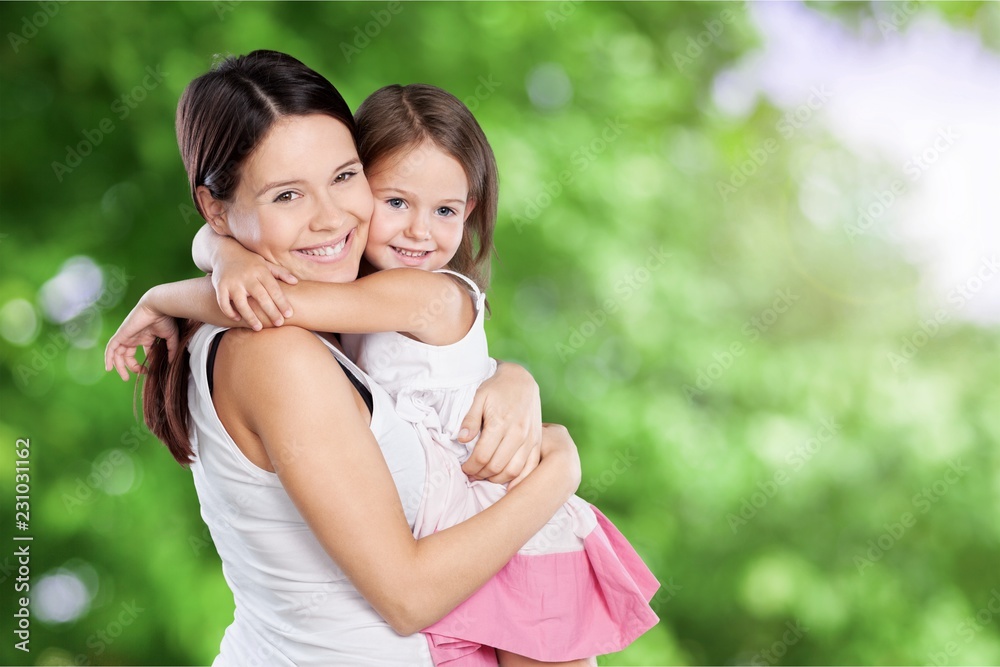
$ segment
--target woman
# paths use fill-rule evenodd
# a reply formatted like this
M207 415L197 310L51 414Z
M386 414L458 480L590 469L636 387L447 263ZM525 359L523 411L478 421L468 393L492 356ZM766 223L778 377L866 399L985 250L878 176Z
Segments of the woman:
M290 327L254 332L205 326L181 334L190 354L190 388L186 355L169 355L163 343L153 346L144 396L145 420L180 462L190 462L204 518L218 548L236 604L235 617L223 640L217 665L431 665L425 638L412 634L443 617L496 573L575 491L581 474L574 444L561 426L544 429L540 465L498 503L460 525L416 541L411 533L416 507L402 507L400 497L417 498L427 473L415 432L394 414L389 397L342 354L337 339ZM260 51L224 62L187 86L177 112L178 139L198 210L215 229L304 280L343 282L356 278L372 208L372 196L356 153L351 112L330 83L288 55ZM496 659L483 652L477 665Z

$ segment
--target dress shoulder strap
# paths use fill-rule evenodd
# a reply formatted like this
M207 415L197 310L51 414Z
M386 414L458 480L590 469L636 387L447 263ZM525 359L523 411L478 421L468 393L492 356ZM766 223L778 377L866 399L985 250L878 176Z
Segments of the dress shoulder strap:
M478 285L473 280L466 276L457 272L445 269L438 269L433 272L438 273L447 274L459 279L468 286L472 293L477 299L483 295Z

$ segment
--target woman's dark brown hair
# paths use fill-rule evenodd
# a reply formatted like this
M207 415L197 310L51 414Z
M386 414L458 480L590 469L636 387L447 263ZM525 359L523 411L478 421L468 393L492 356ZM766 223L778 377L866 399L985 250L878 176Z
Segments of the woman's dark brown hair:
M177 140L195 204L204 217L196 195L198 186L205 186L216 200L231 201L239 183L242 166L278 120L283 117L316 114L328 115L344 123L356 138L355 125L350 109L336 88L322 76L291 56L276 51L258 50L243 56L227 57L188 85L179 101L176 118ZM143 415L150 430L167 445L175 459L184 466L194 459L189 437L190 415L187 398L189 354L185 348L200 324L192 321L179 321L180 348L172 361L168 361L165 342L160 340L150 349L143 392Z
M461 164L469 182L469 198L475 201L475 207L466 221L462 241L448 268L472 278L483 290L487 290L489 279L489 262L493 247L493 234L497 216L498 178L494 154L480 126L465 104L449 93L437 87L421 84L386 86L369 96L359 107L356 115L358 147L360 159L369 173L374 173L385 160L396 157L426 141L430 141ZM419 155L413 162L414 168L419 168Z

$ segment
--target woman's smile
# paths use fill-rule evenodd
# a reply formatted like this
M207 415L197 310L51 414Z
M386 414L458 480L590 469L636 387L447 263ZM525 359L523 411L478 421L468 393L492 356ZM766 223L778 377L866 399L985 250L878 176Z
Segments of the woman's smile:
M351 247L356 236L356 228L350 230L347 234L342 236L337 240L320 244L305 248L293 249L293 253L309 261L326 264L338 262L349 254Z

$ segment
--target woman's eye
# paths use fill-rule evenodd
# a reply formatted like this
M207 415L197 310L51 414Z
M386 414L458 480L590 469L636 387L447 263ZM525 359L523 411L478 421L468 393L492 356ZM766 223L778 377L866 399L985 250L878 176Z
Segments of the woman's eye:
M385 201L389 206L393 208L400 209L404 207L406 203L402 199L398 198L391 198Z
M347 171L337 175L334 180L335 183L339 183L344 182L351 179L358 172L352 171Z
M449 207L439 207L436 212L438 216L446 217L451 216L456 214L455 210Z
M299 195L292 191L286 191L279 194L275 197L274 202L290 202L299 197Z

